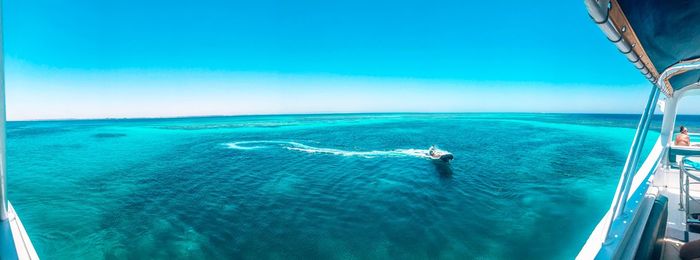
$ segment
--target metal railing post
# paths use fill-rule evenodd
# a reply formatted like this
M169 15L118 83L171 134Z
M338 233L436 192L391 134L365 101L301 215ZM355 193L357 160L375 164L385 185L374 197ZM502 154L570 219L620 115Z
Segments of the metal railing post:
M683 202L684 200L684 190L683 188L685 184L684 183L684 179L683 177L685 173L685 169L683 161L685 157L683 156L676 156L677 160L679 159L681 161L677 162L679 166L679 197L680 195L679 202L679 206L680 206L679 210L681 210L685 211Z
M685 169L683 161L681 161L681 170L680 174L685 176L685 181L684 186L686 187L681 187L681 189L685 189L685 201L686 205L685 212L686 231L687 233L688 228L687 223L690 218L690 193L689 195L690 187L690 177L688 172L687 169ZM684 156L682 160L685 160Z
M651 120L660 92L658 88L652 85L652 90L650 94L644 111L641 117L623 169L613 201L610 223L609 223L607 231L606 242L610 237L610 233L614 220L623 213L628 197L633 175L636 170L639 157L641 153Z
M658 99L660 92L658 88L654 87L652 93L653 98L652 99L649 107L648 108L643 127L641 131L641 135L639 138L639 144L636 148L635 155L629 165L627 174L630 176L625 184L623 191L623 196L620 197L620 205L621 205L618 209L617 216L623 213L626 204L627 198L630 192L632 179L633 176L636 172L638 164L646 138L648 131L655 109L655 105Z
M6 129L6 106L5 102L6 98L5 92L4 57L3 47L2 12L2 3L0 0L0 220L4 221L8 219L8 208L6 176Z

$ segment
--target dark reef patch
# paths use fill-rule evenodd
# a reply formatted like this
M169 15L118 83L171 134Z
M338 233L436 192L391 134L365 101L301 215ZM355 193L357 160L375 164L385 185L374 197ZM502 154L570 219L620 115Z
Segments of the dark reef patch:
M97 133L99 134L94 134L93 137L98 138L114 138L125 137L126 135L127 134L117 133Z

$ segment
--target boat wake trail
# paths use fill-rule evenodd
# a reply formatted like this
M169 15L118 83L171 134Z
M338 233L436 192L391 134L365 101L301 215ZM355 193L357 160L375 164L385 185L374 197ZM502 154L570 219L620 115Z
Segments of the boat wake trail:
M427 154L426 150L422 149L398 149L387 151L351 151L329 148L325 148L315 147L296 142L284 141L243 141L239 142L225 143L224 145L230 149L241 150L250 150L274 148L281 148L294 151L309 153L329 154L341 156L352 156L368 158L387 157L407 157L430 158Z

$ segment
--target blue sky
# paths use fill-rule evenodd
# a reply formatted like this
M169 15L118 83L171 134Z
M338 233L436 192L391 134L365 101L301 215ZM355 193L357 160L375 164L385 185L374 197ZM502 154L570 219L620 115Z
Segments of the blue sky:
M176 116L199 115L338 112L446 111L583 112L638 113L641 109L650 85L605 38L588 16L581 1L362 1L83 1L33 1L7 0L4 4L4 18L8 113L9 119L31 119Z

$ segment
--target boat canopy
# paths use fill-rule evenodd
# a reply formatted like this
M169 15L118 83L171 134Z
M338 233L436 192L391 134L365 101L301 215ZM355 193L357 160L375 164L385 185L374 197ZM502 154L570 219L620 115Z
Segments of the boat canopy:
M686 0L670 0L666 1L650 0L585 0L592 19L598 24L608 37L633 64L653 83L667 96L671 97L675 91L700 82L700 15L700 1Z

